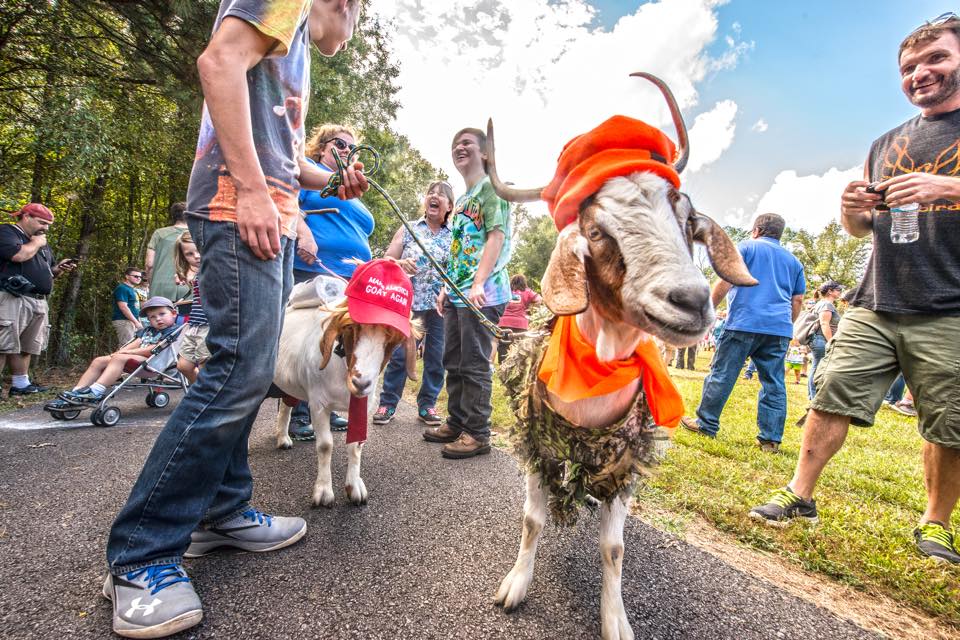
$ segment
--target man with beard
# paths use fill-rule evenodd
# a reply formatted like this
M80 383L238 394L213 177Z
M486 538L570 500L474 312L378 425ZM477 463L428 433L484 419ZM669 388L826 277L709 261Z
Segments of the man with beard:
M812 491L825 465L843 444L850 424L870 426L887 390L901 369L915 398L923 447L927 507L913 533L919 551L939 562L960 563L960 554L948 523L960 495L960 382L956 369L960 356L960 342L950 337L960 334L960 161L957 154L960 137L960 17L947 13L911 32L900 46L899 65L903 92L921 113L873 142L865 167L865 180L850 182L841 197L842 225L853 236L862 237L872 233L873 251L863 280L850 296L851 305L815 374L815 387L794 477L786 487L775 492L767 504L753 508L750 516L778 526L797 518L815 522L818 518ZM919 203L919 239L905 243L891 241L891 214L881 203L891 208Z

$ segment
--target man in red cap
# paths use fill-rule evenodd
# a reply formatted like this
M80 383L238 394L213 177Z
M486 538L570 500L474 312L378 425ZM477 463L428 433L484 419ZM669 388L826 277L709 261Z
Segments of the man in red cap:
M12 376L10 396L35 394L47 388L31 383L28 372L31 356L40 354L46 343L48 328L48 311L46 297L51 292L54 278L61 273L72 271L77 263L69 258L55 264L53 254L47 243L46 233L55 219L49 208L37 203L29 203L13 214L16 218L16 223L0 225L0 374L9 359Z

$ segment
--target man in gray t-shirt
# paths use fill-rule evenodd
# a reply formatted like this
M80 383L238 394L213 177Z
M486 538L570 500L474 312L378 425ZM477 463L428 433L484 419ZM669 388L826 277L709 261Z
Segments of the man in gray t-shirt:
M865 180L852 181L841 197L841 224L854 237L873 236L873 251L863 281L850 295L850 306L814 378L816 390L806 422L795 475L787 487L777 490L768 503L754 508L750 516L776 524L796 517L816 522L818 516L812 493L823 468L844 442L850 424L869 426L900 369L914 394L922 439L927 506L913 534L919 552L940 562L960 563L960 553L948 524L960 495L960 417L956 405L960 390L956 368L960 354L960 284L960 164L956 161L960 127L960 18L948 13L910 33L901 45L898 58L902 89L910 102L920 109L920 114L875 140L865 166ZM916 213L920 235L905 243L891 237L893 209L910 205Z

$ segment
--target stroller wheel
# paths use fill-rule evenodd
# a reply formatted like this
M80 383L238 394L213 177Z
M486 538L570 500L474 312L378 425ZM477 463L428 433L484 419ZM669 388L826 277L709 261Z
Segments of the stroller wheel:
M163 408L167 406L170 402L170 398L168 394L164 392L159 392L154 395L152 400L153 404L152 406L158 408Z
M108 406L102 410L100 417L101 426L112 427L119 423L122 415L120 409L115 406Z
M102 413L101 409L97 408L92 411L90 416L90 420L93 425L100 426L104 426L101 421Z
M54 419L57 420L64 420L65 418L62 412L57 410L50 410L49 412Z
M156 394L152 391L149 391L145 398L145 404L149 407L155 407L155 398Z
M58 419L65 420L73 420L77 418L80 414L82 410L76 409L77 410L72 410L58 411L59 417Z

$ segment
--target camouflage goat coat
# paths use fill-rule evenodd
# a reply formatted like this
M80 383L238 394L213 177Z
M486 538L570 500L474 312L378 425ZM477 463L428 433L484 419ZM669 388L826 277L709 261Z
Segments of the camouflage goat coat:
M511 441L528 471L539 473L549 494L550 510L556 524L572 525L576 522L578 511L589 495L601 501L606 501L631 490L638 475L645 475L658 461L654 439L658 429L651 416L641 384L630 408L620 420L607 428L589 429L575 426L554 411L548 403L546 386L537 376L547 349L549 334L523 337L513 345L500 371L500 376L509 393L512 408L518 420L510 431Z

